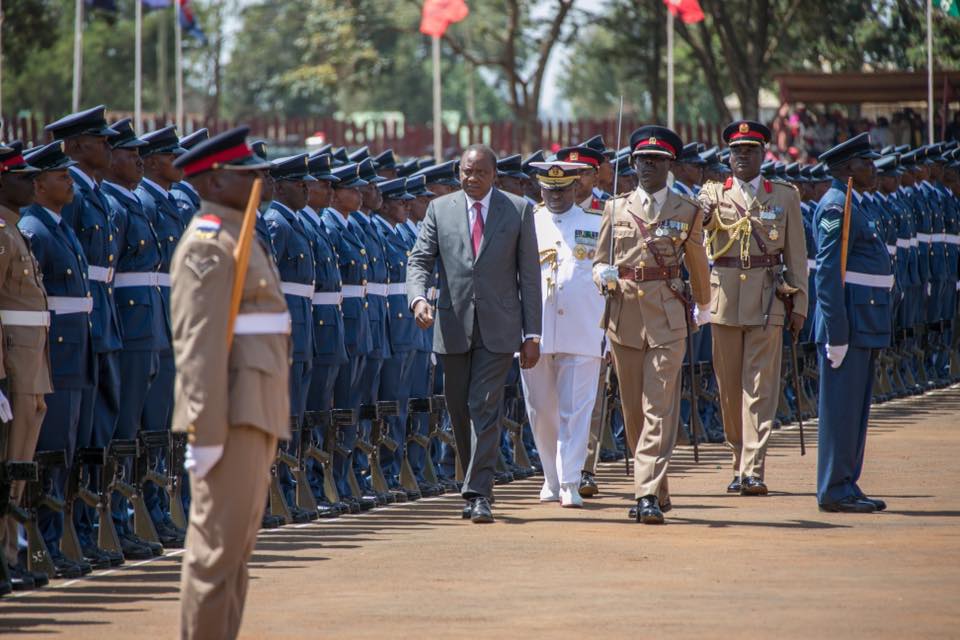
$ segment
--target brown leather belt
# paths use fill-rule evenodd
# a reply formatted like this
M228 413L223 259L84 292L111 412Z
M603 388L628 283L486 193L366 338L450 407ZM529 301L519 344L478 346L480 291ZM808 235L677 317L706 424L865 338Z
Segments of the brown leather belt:
M619 277L625 280L639 282L664 280L668 280L680 277L680 267L675 265L666 267L632 267L619 266Z
M714 266L727 268L750 269L771 267L782 264L782 254L778 253L777 254L751 255L748 263L742 263L740 257L728 257L730 256L719 257L714 260Z

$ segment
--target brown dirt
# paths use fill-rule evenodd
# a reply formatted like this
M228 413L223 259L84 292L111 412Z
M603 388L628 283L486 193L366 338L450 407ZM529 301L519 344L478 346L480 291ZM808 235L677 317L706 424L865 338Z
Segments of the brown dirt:
M721 446L702 446L700 464L694 466L689 448L678 449L672 471L674 510L663 528L632 524L625 518L632 484L624 477L622 463L604 466L600 479L603 495L578 512L536 502L540 481L533 479L497 488L496 525L476 526L460 520L461 500L449 495L335 520L262 533L251 566L252 579L242 631L243 638L413 638L433 634L437 637L651 637L915 638L960 636L960 406L960 387L875 407L862 487L890 504L887 513L864 516L819 513L813 493L816 461L815 425L807 428L808 456L799 457L797 431L789 428L774 434L767 472L771 495L763 499L729 496L722 492L731 475ZM176 636L179 560L172 555L0 601L0 634L64 634L71 638L171 638Z

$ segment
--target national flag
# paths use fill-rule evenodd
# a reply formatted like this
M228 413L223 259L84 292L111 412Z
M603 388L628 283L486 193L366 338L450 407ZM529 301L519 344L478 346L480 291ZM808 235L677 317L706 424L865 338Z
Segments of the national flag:
M960 0L939 0L939 5L942 11L951 17L960 18Z
M696 23L704 20L704 14L698 0L663 0L671 14L679 18L683 23L688 24Z
M464 0L425 0L422 10L422 18L420 28L420 32L427 35L440 37L444 35L449 25L463 20L468 16L469 10Z
M205 34L199 25L189 5L189 0L178 0L179 8L179 19L181 27L184 31L201 42L202 44L207 45L207 39Z

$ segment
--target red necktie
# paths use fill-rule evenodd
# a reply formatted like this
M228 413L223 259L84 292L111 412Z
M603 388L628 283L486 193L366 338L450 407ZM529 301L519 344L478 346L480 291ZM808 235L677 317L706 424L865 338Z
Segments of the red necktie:
M484 228L484 223L482 213L482 204L479 202L475 202L473 206L475 213L475 218L471 233L473 252L474 256L477 256L481 244Z

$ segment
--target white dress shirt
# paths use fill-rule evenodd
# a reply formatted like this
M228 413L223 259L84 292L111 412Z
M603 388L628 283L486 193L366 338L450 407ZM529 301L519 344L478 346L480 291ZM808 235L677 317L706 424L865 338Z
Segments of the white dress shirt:
M747 182L735 177L734 180L740 191L743 196L745 202L759 195L762 175L758 174L755 178ZM753 190L753 196L749 193L746 187L749 183Z
M473 230L476 219L475 203L479 202L481 205L481 213L485 229L490 205L491 197L493 189L490 189L484 197L478 201L475 200L464 192L467 204L468 220L468 229L471 234Z

